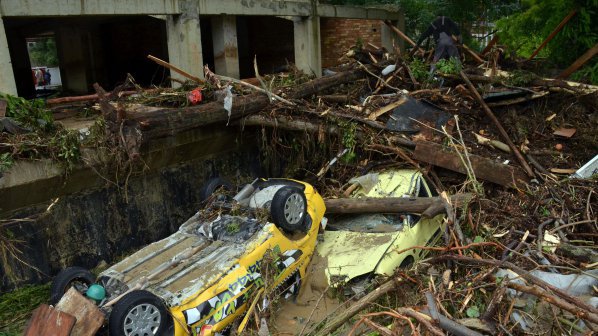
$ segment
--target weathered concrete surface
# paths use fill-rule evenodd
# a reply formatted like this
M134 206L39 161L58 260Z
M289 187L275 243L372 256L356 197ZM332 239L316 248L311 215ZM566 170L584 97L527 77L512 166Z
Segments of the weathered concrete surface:
M203 78L203 63L201 33L200 25L199 12L197 5L191 2L186 2L186 6L183 14L177 15L169 15L166 20L167 26L167 40L169 60L171 64L175 64L178 67L192 74L197 75ZM171 77L185 81L189 79L171 70Z
M118 186L103 179L111 176L104 170L97 169L101 176L93 171L80 170L65 178L52 169L29 168L22 176L11 178L12 188L0 188L0 206L11 205L22 205L15 211L0 211L0 219L32 219L21 221L4 221L0 227L0 237L17 241L16 246L22 251L21 260L37 268L40 272L9 257L0 264L0 292L10 288L17 284L45 281L65 267L75 265L92 268L102 260L111 263L121 256L171 233L199 208L199 190L204 181L211 176L218 175L232 178L233 182L240 177L246 180L259 174L259 155L254 139L246 134L219 129L213 132L187 132L178 136L148 143L144 157L148 169L142 174L133 174L125 184L126 171L122 173ZM50 178L30 180L32 176L45 176Z
M9 94L13 95L17 95L17 89L13 71L12 64L9 51L7 39L1 14L0 11L0 92Z
M238 79L240 78L239 59L236 17L231 15L220 15L212 18L213 47L215 68L216 73Z
M371 8L318 4L314 7L311 1L234 0L131 0L127 1L117 0L1 0L0 5L0 12L7 17L42 16L70 16L93 15L147 15L182 14L189 3L198 4L200 15L218 15L222 14L237 15L307 16L316 15L324 17L329 17L392 20L397 20L401 17L400 13L378 8Z
M293 18L294 25L295 63L298 69L308 74L314 74L317 76L321 76L322 69L321 54L320 27L320 21L319 17L310 16L305 18Z
M179 1L175 0L129 0L125 1L119 0L54 0L50 1L44 0L4 0L0 2L0 11L6 16L20 17L21 16L68 16L91 15L128 15L151 14L180 14Z

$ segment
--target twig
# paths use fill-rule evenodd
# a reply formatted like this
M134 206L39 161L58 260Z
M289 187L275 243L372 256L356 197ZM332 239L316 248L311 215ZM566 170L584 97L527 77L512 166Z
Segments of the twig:
M536 296L551 304L556 306L569 312L580 318L593 323L598 323L598 315L587 311L582 308L558 298L555 296L550 294L545 290L542 289L535 286L528 286L522 285L512 282L508 282L506 285L507 287Z
M501 265L510 269L526 280L545 289L553 292L561 298L581 308L594 314L598 314L598 309L597 309L582 301L570 295L566 292L556 287L533 275L529 272L520 267L508 262L502 262L497 260L481 259L477 259L469 257L445 254L434 258L434 261L452 260L466 263L482 265L490 265L492 266Z
M304 325L299 334L299 336L302 336L307 326L311 320L312 317L314 313L318 307L320 302L324 296L327 292L330 287L331 286L327 286L327 287L321 294L316 302L315 306L314 307Z
M514 144L501 124L492 111L484 101L479 93L475 88L465 73L461 70L460 75L467 85L470 91L474 96L478 102L482 107L486 114L492 121L495 125L499 131L504 140L510 148L513 153L524 169L528 176L533 178L535 176L531 168L527 162L524 158L519 150Z
M147 55L147 58L155 62L160 65L165 67L178 73L181 75L198 83L205 83L205 81L200 78L196 76L194 76L175 66L165 61L151 55Z
M400 89L390 85L384 79L377 75L373 73L364 65L361 62L357 61L357 62L364 71L365 71L372 76L380 80L385 86L389 88L397 91L401 92L404 91Z
M279 101L292 106L296 106L296 104L277 95L271 92L261 88L249 83L233 78L221 75L215 74L213 75L222 80L231 82L248 87L260 92L264 93L270 97L269 101L272 101L272 97L273 98Z

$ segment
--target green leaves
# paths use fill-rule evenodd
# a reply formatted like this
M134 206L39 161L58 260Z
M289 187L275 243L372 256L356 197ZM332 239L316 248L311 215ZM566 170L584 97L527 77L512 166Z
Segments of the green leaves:
M476 306L470 306L466 311L466 315L470 318L478 318L480 315L479 308Z

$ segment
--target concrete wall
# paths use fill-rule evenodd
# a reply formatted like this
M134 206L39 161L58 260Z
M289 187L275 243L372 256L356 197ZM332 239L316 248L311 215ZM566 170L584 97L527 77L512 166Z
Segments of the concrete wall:
M322 56L322 67L329 67L340 64L339 58L344 54L359 41L365 46L368 42L380 47L382 44L381 26L383 23L379 20L351 19L321 18L320 29L321 34Z
M113 164L103 168L100 164L94 169L80 169L73 172L65 179L60 169L37 165L34 161L27 165L20 164L0 178L0 218L17 220L1 223L0 236L22 241L15 245L22 251L21 260L38 269L27 266L10 256L0 264L0 293L19 284L47 281L61 269L74 264L93 269L101 260L111 263L120 256L172 233L189 217L199 209L199 190L206 179L216 175L226 177L236 184L249 182L253 177L262 176L256 140L248 133L240 133L228 128L211 127L150 143L143 157L144 165L140 165L125 184L126 171L121 171L120 182L110 183L106 180L118 181L110 174L118 170ZM31 218L34 220L18 221L23 218ZM19 209L7 211L6 207Z

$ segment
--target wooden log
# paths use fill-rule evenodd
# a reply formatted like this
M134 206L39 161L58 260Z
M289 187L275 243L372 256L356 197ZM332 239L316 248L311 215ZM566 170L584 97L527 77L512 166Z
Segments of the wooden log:
M568 22L577 12L576 10L572 10L559 24L543 42L532 54L528 59L528 61L533 59L563 28Z
M348 95L321 95L323 96L319 96L319 98L328 103L343 104L351 104L352 100L350 96Z
M441 197L390 197L384 198L365 197L361 198L352 198L324 199L327 213L347 214L362 213L424 213L430 208L435 209L427 213L427 217L433 217L444 212L445 208ZM451 198L451 203L458 206L462 205L473 197L471 193L455 194Z
M258 112L270 104L268 96L262 93L258 93L234 98L230 115L221 102L214 102L181 108L148 109L147 111L129 111L128 120L137 123L137 127L143 135L143 141L167 136L206 125L221 122L226 122L238 119L244 116ZM367 75L361 68L325 77L319 78L297 86L289 97L293 99L300 99L337 85L354 81Z
M528 183L529 179L523 171L519 168L502 164L486 158L470 154L469 157L476 177L485 180L507 187L522 187L524 183ZM417 142L414 157L417 160L428 163L464 174L466 174L466 170L456 152L447 149L441 145L429 142Z
M597 53L598 55L598 43L593 47L591 48L579 58L570 66L560 74L556 77L559 79L565 79L569 77L572 73L576 71L588 61L593 58Z
M95 304L81 294L74 288L70 288L56 305L56 309L69 314L76 318L76 322L73 329L72 328L71 336L93 336L102 326L105 320L105 316Z
M62 312L45 304L41 304L33 313L33 315L29 321L24 333L23 336L39 336L43 335L50 336L69 336L77 319L68 313Z
M469 89L483 109L486 114L491 120L499 131L500 134L504 141L510 148L512 152L515 156L529 177L534 177L534 174L531 168L523 156L518 148L514 144L500 122L496 117L492 111L484 101L484 100L463 71L460 71L460 75L466 83Z

